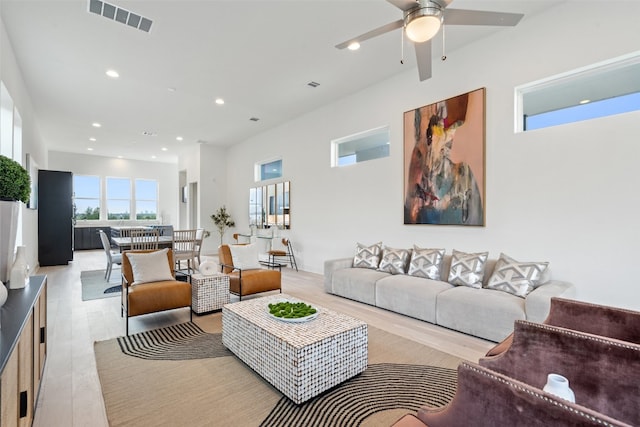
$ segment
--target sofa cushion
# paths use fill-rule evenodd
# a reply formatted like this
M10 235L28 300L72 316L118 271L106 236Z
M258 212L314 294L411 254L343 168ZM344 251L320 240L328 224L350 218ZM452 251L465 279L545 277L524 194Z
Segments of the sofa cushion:
M375 306L375 287L378 280L390 275L387 273L371 269L361 268L347 268L334 271L333 276L333 293L344 297Z
M258 245L254 243L245 245L240 244L236 245L228 245L231 253L233 265L235 268L248 270L251 269L258 269L262 268L259 262L258 251L259 253Z
M378 307L382 308L419 319L432 323L436 323L436 298L439 293L454 287L449 283L406 275L395 275L386 277L378 280L375 289L375 300Z
M398 249L387 247L385 246L382 253L382 258L379 265L378 270L394 274L405 274L407 265L410 255L410 251L406 249Z
M513 324L515 320L526 320L524 299L507 293L488 289L476 289L464 286L459 286L437 294L436 311L436 324L496 342L501 341L513 331Z
M409 266L408 274L412 276L427 278L433 280L441 280L441 270L445 252L445 249L432 249L420 248L414 245Z
M549 263L547 262L519 262L501 252L500 257L488 282L487 288L494 289L510 293L523 298L535 288L541 284Z
M452 250L451 266L449 272L448 282L454 285L468 286L474 288L481 288L484 276L485 266L488 256L488 252L474 253L468 253Z
M360 268L377 269L380 261L381 249L382 243L378 241L378 243L368 246L359 243L358 242L356 246L356 250L353 262L353 267Z
M133 275L133 281L132 285L154 282L170 281L174 280L173 274L167 261L167 255L168 249L166 248L161 250L141 253L129 252L124 252L130 263Z

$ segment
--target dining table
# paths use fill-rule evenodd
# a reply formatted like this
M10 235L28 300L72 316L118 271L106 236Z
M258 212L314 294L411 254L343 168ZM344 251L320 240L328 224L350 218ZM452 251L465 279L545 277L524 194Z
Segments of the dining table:
M112 237L111 240L119 249L121 253L131 248L131 237ZM173 248L173 236L158 236L158 249L169 248Z

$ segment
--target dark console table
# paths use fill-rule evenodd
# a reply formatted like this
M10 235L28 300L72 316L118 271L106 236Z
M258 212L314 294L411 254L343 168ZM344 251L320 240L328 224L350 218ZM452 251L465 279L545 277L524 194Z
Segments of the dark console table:
M6 303L0 309L0 426L31 425L35 409L36 399L39 390L46 356L47 332L46 328L47 322L47 276L31 276L29 285L22 289L9 289Z

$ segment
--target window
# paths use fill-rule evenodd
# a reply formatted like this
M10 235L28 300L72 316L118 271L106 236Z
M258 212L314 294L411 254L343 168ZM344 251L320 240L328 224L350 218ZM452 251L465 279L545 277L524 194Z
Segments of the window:
M107 204L107 220L126 220L130 219L131 205L131 181L127 178L115 178L107 177L106 180Z
M256 163L255 168L255 181L261 181L278 178L282 177L282 159L277 159L279 160L274 160Z
M389 148L390 148L389 127L385 126L338 139L332 141L332 167L339 167L353 164L380 158L388 157L390 153Z
M13 159L13 115L14 107L13 100L3 82L0 82L0 154Z
M640 110L640 51L636 53L586 67L516 88L516 132L527 131L633 111Z
M76 220L100 220L100 178L97 176L73 175L74 201L74 216Z
M137 220L153 220L157 219L157 180L151 180L135 179L135 195L136 217Z

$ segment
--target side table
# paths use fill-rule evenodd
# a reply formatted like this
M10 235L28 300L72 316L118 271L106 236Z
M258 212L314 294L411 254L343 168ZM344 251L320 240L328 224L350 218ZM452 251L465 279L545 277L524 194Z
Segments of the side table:
M225 274L219 273L212 275L203 275L198 273L191 275L192 295L192 310L197 314L201 314L222 309L222 306L230 302L229 281L229 276Z

